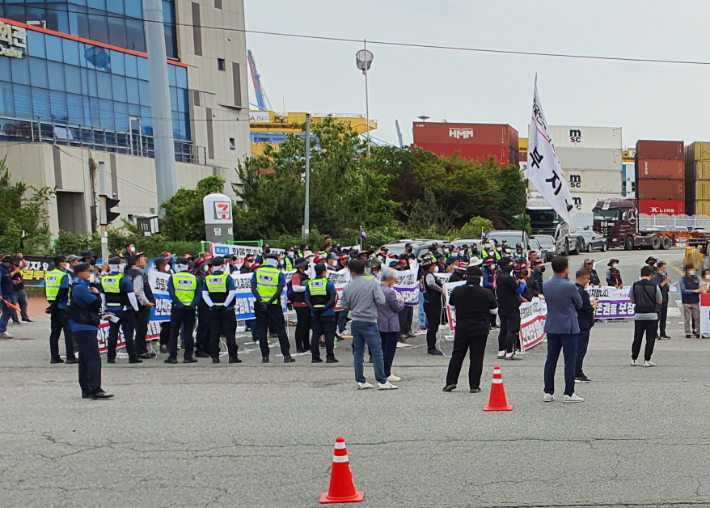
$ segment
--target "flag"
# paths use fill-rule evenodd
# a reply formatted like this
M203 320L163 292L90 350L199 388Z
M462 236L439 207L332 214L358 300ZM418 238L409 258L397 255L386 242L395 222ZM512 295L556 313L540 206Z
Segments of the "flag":
M536 75L534 91L534 98L529 136L528 157L528 167L527 172L528 178L538 190L542 196L553 208L567 225L571 226L574 213L574 202L566 179L556 154L553 143L548 131L548 125L539 99Z
M367 238L367 236L365 231L361 226L360 229L360 238L363 240Z
M482 241L486 239L485 228L482 228L481 239Z

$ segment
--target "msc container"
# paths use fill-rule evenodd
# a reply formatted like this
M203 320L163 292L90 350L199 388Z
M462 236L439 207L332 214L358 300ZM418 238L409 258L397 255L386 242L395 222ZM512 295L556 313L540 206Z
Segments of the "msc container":
M587 193L572 191L571 194L573 199L573 203L577 214L589 214L596 205L598 200L611 199L618 199L622 197L620 192L606 194L598 193Z
M621 171L622 167L622 151L618 149L582 148L558 148L556 145L556 152L563 170L608 170Z
M703 215L710 216L710 200L697 200L692 203L694 208L692 214L693 215ZM689 215L692 213L688 213Z
M622 171L600 170L566 170L565 175L572 193L578 192L589 193L600 193L613 194L615 193L622 194Z
M639 179L637 182L637 195L639 199L655 199L678 200L685 200L685 180L653 179Z
M685 173L687 182L691 182L701 180L710 180L710 161L702 161L698 160L686 165Z
M695 142L686 147L686 162L706 160L710 160L710 142Z
M685 160L684 145L682 141L678 142L674 141L661 141L639 140L636 145L636 160L648 159Z
M509 125L458 123L413 122L413 136L414 144L421 146L423 143L469 145L499 145L512 147L519 150L518 131Z
M652 215L666 214L667 215L681 215L685 213L685 202L683 199L677 200L655 199L639 199L638 203L639 213L643 214Z
M636 161L636 177L637 181L643 179L685 179L685 164L683 160L674 160L646 159L638 158Z
M620 150L623 148L622 139L622 128L600 127L572 126L548 126L548 130L553 142L557 148L597 148L616 149Z
M482 162L488 160L491 156L498 161L499 165L502 167L512 164L518 165L519 161L519 154L517 149L511 147L500 145L471 145L451 144L417 143L422 149L444 156L452 156L456 151L460 157Z
M710 181L695 181L686 183L686 200L710 200Z

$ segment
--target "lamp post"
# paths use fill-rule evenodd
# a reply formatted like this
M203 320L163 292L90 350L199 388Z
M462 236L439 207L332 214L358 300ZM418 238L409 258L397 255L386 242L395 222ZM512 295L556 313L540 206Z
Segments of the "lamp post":
M370 137L369 114L369 102L368 79L368 72L372 64L374 57L373 53L367 49L366 40L364 40L364 48L356 53L356 62L357 66L363 73L365 77L365 88L366 108L367 148L368 160L370 157Z

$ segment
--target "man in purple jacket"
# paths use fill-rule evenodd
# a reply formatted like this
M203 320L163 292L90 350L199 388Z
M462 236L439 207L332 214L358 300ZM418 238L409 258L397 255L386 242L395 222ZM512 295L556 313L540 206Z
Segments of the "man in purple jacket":
M398 339L400 334L400 327L399 314L404 308L404 302L400 299L398 294L392 287L394 283L396 275L396 271L391 268L384 268L382 271L382 278L381 287L386 301L382 304L377 303L377 322L381 339L384 361L384 369L388 381L392 382L401 381L400 377L396 376L391 373L391 368L396 351Z

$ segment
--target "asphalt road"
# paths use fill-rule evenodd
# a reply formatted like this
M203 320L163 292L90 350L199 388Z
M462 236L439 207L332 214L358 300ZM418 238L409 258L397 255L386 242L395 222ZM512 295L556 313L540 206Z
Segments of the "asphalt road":
M339 365L311 365L309 356L298 356L296 364L261 364L258 351L241 354L244 364L164 365L160 359L130 366L125 359L103 367L104 387L117 395L110 401L81 400L74 366L48 364L47 320L12 328L18 339L0 342L0 506L4 508L95 507L314 507L327 486L335 436L345 437L356 487L365 491L364 507L465 507L710 506L708 410L710 340L684 339L678 316L669 318L672 340L657 343L654 369L629 366L632 322L596 324L584 370L595 382L577 387L585 404L542 403L542 380L545 344L532 350L519 362L502 362L502 372L511 412L483 413L497 345L495 331L489 336L482 393L442 392L448 358L427 356L423 347L398 350L392 371L403 378L396 392L356 391L347 343L336 348ZM633 282L648 251L604 253L618 257L625 281ZM682 250L661 254L679 266ZM561 361L557 378L559 395L562 384ZM451 343L443 343L443 350L450 355ZM372 381L372 370L366 363L366 374ZM413 344L424 344L422 335Z

